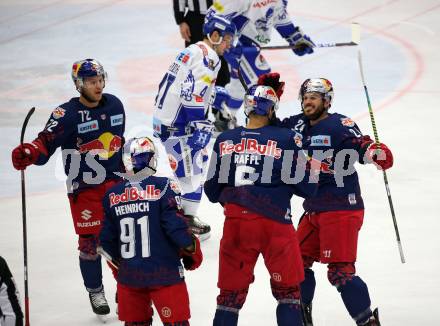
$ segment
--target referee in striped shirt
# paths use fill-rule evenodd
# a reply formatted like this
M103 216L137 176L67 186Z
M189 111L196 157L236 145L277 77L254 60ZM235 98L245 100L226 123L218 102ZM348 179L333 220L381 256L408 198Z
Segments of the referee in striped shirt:
M20 306L19 301L17 290L11 273L7 264L5 260L0 256L0 326L23 326L23 314Z

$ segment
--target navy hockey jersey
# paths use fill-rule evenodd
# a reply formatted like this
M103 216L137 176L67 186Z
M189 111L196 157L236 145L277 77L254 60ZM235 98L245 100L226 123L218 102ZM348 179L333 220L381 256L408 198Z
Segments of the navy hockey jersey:
M294 133L289 130L272 126L266 126L258 129L249 129L240 127L224 132L217 137L214 147L207 179L204 186L204 191L211 202L230 203L238 204L258 213L282 223L291 224L291 210L290 201L294 193L302 197L313 196L317 186L305 173L305 166L301 166L299 158L302 154L294 139ZM304 173L297 172L297 168Z
M128 181L124 181L117 184L108 191L104 197L103 202L105 217L100 236L100 242L103 249L120 262L118 277L118 282L125 285L136 287L156 286L173 284L183 281L184 276L179 254L179 248L189 247L192 243L192 238L185 220L177 214L177 204L180 199L179 193L175 191L177 184L168 178L151 176L138 183L132 183Z
M295 138L298 145L307 150L309 158L315 158L311 161L319 165L317 169L320 170L318 193L314 198L306 198L303 205L305 210L317 212L340 210L355 210L364 208L357 172L353 166L356 161L363 163L364 152L361 148L362 133L353 120L343 115L336 113L329 113L328 117L311 127L308 119L302 114L295 115L277 122L278 126L286 127L295 132Z
M48 156L41 154L36 164L41 165L46 163L59 146L62 150L64 167L67 177L67 187L69 193L75 192L87 187L99 184L106 180L120 178L113 172L122 172L121 150L125 125L125 113L121 101L116 97L110 94L103 94L102 100L96 108L88 108L79 102L79 97L72 98L69 102L62 104L53 111L43 131L39 133L38 139L42 141L48 151Z

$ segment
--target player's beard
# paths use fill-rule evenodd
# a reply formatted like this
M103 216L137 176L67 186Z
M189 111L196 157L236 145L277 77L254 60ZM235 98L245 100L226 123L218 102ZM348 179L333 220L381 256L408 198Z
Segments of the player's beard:
M82 91L81 94L81 96L89 102L95 104L99 103L100 99L101 101L102 95L101 96L99 99L93 98L86 93L88 92Z
M318 108L312 113L306 114L304 108L302 110L304 114L309 120L313 121L319 119L326 111L324 104L320 104Z

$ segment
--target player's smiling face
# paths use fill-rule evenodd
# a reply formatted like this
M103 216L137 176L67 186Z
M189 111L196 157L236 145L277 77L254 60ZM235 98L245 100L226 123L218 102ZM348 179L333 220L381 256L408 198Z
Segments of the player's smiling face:
M322 94L314 92L304 93L303 100L302 104L304 115L312 121L317 119L321 117L325 113L329 106L329 102L323 99Z

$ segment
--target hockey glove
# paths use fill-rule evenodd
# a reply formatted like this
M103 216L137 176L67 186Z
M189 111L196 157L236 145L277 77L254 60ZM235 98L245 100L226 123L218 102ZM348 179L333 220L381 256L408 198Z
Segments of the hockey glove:
M203 260L203 254L201 250L200 243L199 239L197 237L193 236L193 244L190 248L186 248L181 250L182 261L185 269L188 270L194 270L198 268L201 264Z
M47 149L39 138L38 138L31 143L25 143L16 147L12 152L12 162L15 169L20 170L24 170L28 166L34 164L38 159L41 154L48 155Z
M258 77L258 85L270 86L274 89L279 99L280 99L284 91L285 82L279 80L280 78L280 74L276 72L269 72L271 73L266 73Z
M314 42L310 39L310 37L303 33L301 29L299 27L295 27L295 32L287 38L285 39L287 40L289 44L293 46L292 50L296 55L301 56L313 53L313 49L315 46Z
M391 151L385 144L381 143L374 143L369 136L363 136L362 141L361 148L365 148L364 162L371 163L375 164L378 169L383 170L387 170L393 166L393 155Z
M239 68L240 64L241 57L243 53L242 43L238 42L237 41L237 45L224 52L223 56L224 58L231 67L231 71L236 73Z
M213 109L218 110L223 118L229 121L230 120L234 119L234 116L230 110L227 106L228 101L230 101L230 96L228 92L224 87L220 86L215 86L215 90L213 93L213 99L211 105Z
M206 120L199 120L190 122L190 127L194 130L192 136L188 139L187 144L192 148L197 150L205 148L208 144L212 135L214 127L210 121Z

